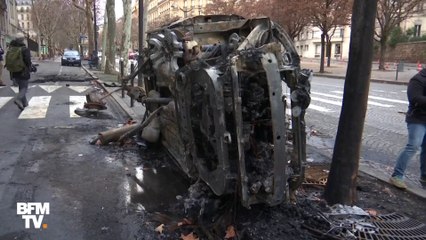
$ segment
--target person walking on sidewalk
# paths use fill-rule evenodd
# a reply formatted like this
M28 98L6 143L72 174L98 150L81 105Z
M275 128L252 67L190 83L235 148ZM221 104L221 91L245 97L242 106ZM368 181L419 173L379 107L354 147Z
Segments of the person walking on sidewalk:
M406 189L407 187L403 179L404 174L408 163L415 155L421 147L420 162L420 183L425 186L426 182L426 70L424 67L422 70L411 78L408 84L407 93L409 104L406 116L406 120L408 132L408 142L407 144L398 157L393 173L389 181L396 187L402 189Z
M4 50L0 44L0 86L5 86L5 85L2 78L3 68L4 68L3 61Z
M10 46L6 54L6 67L9 71L11 73L11 77L16 80L19 88L19 92L14 102L18 107L22 111L27 105L28 107L28 102L26 97L26 93L28 88L28 82L30 78L30 73L32 64L30 50L26 46L24 42L25 37L22 33L18 33L15 37L15 39L11 41Z

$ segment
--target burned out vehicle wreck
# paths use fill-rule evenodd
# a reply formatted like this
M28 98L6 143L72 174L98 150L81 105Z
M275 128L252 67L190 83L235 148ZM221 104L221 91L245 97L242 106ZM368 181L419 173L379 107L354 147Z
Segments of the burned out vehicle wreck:
M147 37L148 47L142 52L143 64L138 67L137 71L123 80L128 81L142 71L145 89L127 87L128 94L145 104L151 123L159 126L161 143L173 157L186 175L193 179L200 179L208 185L217 196L232 194L237 195L242 205L248 208L253 204L264 203L273 206L289 200L293 192L302 183L306 156L305 148L306 142L304 115L310 101L310 70L300 70L300 60L292 41L282 28L267 18L246 19L233 15L211 15L185 19L149 32Z

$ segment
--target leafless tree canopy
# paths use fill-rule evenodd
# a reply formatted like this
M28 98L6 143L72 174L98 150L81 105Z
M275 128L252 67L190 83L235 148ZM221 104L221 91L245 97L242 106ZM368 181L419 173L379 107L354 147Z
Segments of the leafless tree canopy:
M417 7L425 1L421 0L378 0L378 6L376 16L377 21L379 28L377 28L375 34L375 38L380 44L379 69L384 69L384 55L386 51L387 46L387 42L392 30L398 25L418 11L420 8Z

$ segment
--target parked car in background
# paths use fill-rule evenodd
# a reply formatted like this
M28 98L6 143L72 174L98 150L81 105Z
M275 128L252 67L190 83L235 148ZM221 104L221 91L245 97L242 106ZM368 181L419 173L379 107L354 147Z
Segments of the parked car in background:
M61 60L61 64L62 66L67 65L76 65L80 67L81 65L81 57L78 51L72 50L65 50Z

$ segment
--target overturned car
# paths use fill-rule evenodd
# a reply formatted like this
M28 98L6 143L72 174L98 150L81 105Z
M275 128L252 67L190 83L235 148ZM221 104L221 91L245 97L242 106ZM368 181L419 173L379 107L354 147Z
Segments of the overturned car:
M147 106L147 112L156 114L156 121L161 133L160 141L177 162L182 170L191 178L203 180L216 195L237 194L242 204L246 207L258 203L273 205L289 200L291 194L301 183L303 179L306 154L305 149L306 141L304 115L310 101L310 71L300 69L300 60L292 41L282 28L267 18L246 19L233 15L214 15L210 16L199 16L179 21L150 32L147 39L149 46L142 54L143 62L135 73L124 80L129 80L142 71L146 94L129 87L129 94ZM162 111L157 114L156 110L161 106Z

